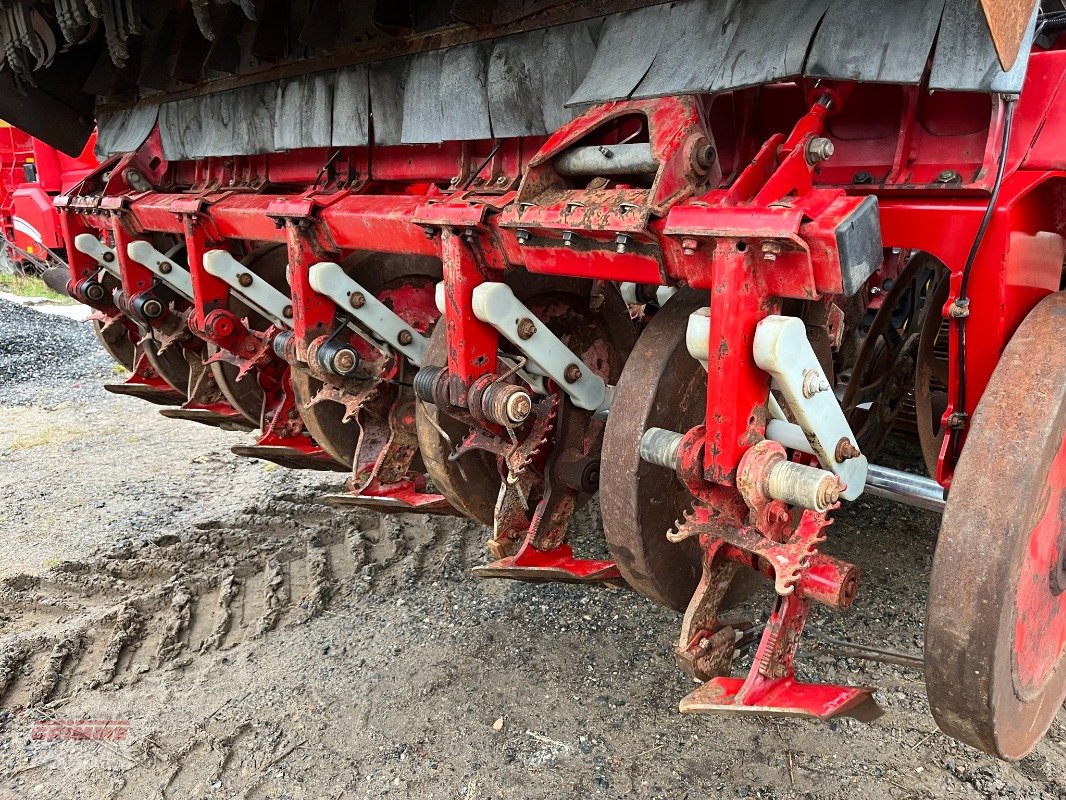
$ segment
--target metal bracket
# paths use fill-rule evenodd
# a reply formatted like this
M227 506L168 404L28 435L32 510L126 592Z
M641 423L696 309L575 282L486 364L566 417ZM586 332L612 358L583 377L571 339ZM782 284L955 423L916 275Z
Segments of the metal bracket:
M292 329L291 300L224 250L211 250L204 253L203 266L205 271L226 283L273 324L284 329Z
M488 282L475 287L472 296L473 313L478 319L491 325L530 361L529 368L550 377L572 400L580 408L597 412L609 409L615 391L586 365L520 301L506 284Z
M120 280L121 276L116 255L114 249L107 246L95 236L87 233L76 235L74 242L75 248L79 251L95 260L101 268Z
M140 240L128 243L127 252L130 259L143 265L157 277L160 281L185 299L191 302L194 298L191 276L188 270L170 259L146 241Z
M786 446L814 454L823 467L839 477L847 486L841 497L852 502L864 492L869 464L864 454L838 460L838 455L846 456L858 451L857 440L809 342L802 319L772 314L758 324L753 347L756 364L774 377L773 387L782 391L798 425L781 423L787 418L772 394L768 399L773 419L767 431L767 438L779 441ZM710 309L704 308L690 315L686 341L688 350L706 369L709 361ZM840 447L846 442L851 447Z
M315 291L329 298L346 313L350 315L369 330L372 335L387 347L400 351L416 366L422 365L429 339L407 323L361 285L346 274L338 263L320 261L309 269L309 283Z
M809 342L803 321L794 317L771 315L758 324L753 345L756 364L773 376L775 388L781 391L789 408L822 466L837 475L847 486L841 497L851 502L864 492L869 464L865 455L839 458L859 451L857 441L815 353Z
M536 371L537 367L526 358L525 365L521 364L522 359L516 359L498 351L497 358L501 365L508 370L513 370L535 392L539 394L547 394L547 389L544 382L544 375ZM435 304L442 317L445 312L445 305L446 291L444 282L438 282L435 288Z

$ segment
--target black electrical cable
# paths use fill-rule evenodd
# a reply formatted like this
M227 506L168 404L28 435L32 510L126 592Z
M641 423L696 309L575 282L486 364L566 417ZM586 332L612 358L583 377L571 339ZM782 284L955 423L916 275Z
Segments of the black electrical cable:
M959 330L959 381L957 413L965 414L966 402L966 325L970 302L967 292L972 270L995 211L1004 178L1012 129L1014 111L1018 96L1008 95L1004 97L1005 104L1003 136L998 167L988 204L965 264L961 277L959 295L954 305L966 311L964 315L956 318ZM959 438L955 436L952 443L954 458L958 458Z
M500 138L492 149L471 175L462 188L464 192L469 189L477 178L498 152L504 141Z

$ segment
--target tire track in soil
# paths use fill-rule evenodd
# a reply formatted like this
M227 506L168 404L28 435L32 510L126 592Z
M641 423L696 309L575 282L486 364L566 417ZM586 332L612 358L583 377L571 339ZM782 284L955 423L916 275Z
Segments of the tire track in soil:
M304 495L281 496L260 507L250 507L234 519L205 521L184 534L167 532L141 544L125 541L86 561L62 563L43 576L17 575L0 582L0 705L18 712L46 705L56 707L76 692L129 685L155 670L183 667L208 650L225 650L239 643L267 636L278 627L302 624L327 611L334 600L352 593L396 594L421 579L427 571L470 567L481 554L474 527L455 517L391 516L324 505L310 492Z

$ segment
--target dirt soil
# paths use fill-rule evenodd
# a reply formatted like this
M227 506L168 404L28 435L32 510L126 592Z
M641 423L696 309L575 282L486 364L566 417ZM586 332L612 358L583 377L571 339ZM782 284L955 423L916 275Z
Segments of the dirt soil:
M485 528L449 517L386 516L328 507L321 498L340 489L341 476L291 472L229 453L245 436L162 418L151 405L103 391L102 383L119 380L86 329L49 317L64 345L37 359L24 312L2 304L0 311L0 617L0 798L599 798L1066 798L1066 713L1032 756L1017 764L1000 763L939 734L929 713L920 669L839 657L823 639L843 639L921 655L925 594L938 521L934 515L869 499L846 509L830 532L829 551L863 566L863 586L854 609L845 616L817 609L800 665L805 677L875 686L886 714L873 723L679 716L676 703L692 688L670 658L680 618L624 590L477 580L469 571L484 560ZM30 738L33 722L57 719L129 720L129 736L121 741L47 741ZM576 536L590 547L601 537L593 508L583 515ZM757 620L769 610L768 594L749 605Z

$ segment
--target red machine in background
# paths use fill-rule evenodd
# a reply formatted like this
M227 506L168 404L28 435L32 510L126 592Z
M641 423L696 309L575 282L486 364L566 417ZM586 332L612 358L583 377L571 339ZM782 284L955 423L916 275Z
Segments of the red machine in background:
M38 272L64 262L64 245L57 212L53 204L55 197L67 191L97 168L99 163L94 154L96 136L92 135L79 156L71 157L5 122L0 121L0 231L6 243L8 258Z

